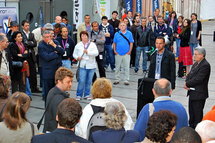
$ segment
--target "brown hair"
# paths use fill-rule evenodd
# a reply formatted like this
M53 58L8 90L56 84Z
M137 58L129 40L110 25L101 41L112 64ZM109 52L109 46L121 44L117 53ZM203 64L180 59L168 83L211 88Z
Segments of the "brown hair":
M58 106L57 112L58 120L59 125L68 129L71 129L75 127L75 126L79 121L82 114L82 107L80 105L75 99L71 98L66 98L68 99L64 99Z
M12 130L16 130L16 129L21 127L22 123L27 122L26 113L29 108L30 104L30 97L24 93L22 92L15 92L9 99L6 105L5 109L3 113L4 122L8 128Z
M87 35L88 39L89 37L89 35L87 31L82 31L80 32L80 36L81 42L82 40L81 36L83 35Z
M97 78L97 79L94 83L92 87L91 94L92 92L93 99L98 98L108 98L112 97L112 83L110 82L111 81L105 78Z
M3 75L0 74L0 98L6 99L7 97L8 99L11 84L11 81L9 76Z
M55 82L57 85L58 80L62 81L65 77L69 77L73 78L73 74L71 70L67 68L63 67L62 67L58 68L58 69L55 74Z

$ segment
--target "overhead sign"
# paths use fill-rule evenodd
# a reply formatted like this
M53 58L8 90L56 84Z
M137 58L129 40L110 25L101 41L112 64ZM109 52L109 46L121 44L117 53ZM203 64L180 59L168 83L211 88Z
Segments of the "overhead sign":
M125 5L126 11L132 11L132 5L133 7L132 3L132 0L125 0Z
M9 31L8 26L8 20L10 17L11 21L17 21L17 11L15 7L0 7L0 33L7 33Z
M97 8L100 18L103 16L111 17L110 16L110 0L96 0Z
M142 0L136 0L136 12L140 13L141 15L142 13Z
M153 11L154 13L155 9L159 9L159 0L152 0Z
M76 28L79 27L77 26L83 22L82 20L83 18L83 13L82 15L83 9L82 0L74 0L73 5L73 23L76 24Z

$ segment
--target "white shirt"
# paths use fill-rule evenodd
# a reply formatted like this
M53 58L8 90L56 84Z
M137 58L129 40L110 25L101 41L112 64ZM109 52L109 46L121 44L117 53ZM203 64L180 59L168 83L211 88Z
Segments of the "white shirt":
M5 50L1 51L2 53L2 60L0 70L0 74L6 75L9 76L9 62L8 62L5 54L6 54Z

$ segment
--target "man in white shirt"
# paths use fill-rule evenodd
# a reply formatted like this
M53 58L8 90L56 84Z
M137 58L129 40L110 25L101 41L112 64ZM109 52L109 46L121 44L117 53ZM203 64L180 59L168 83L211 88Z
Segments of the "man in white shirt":
M7 52L5 50L8 46L9 43L7 38L5 34L1 33L0 34L0 74L7 75L9 76L9 63L8 59L6 55L7 55Z

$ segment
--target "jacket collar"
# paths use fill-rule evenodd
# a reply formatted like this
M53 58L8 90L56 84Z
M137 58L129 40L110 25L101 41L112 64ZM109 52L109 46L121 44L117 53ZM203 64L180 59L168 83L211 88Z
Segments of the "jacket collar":
M70 135L75 135L74 131L66 129L62 129L58 128L54 130L53 133L63 134Z

